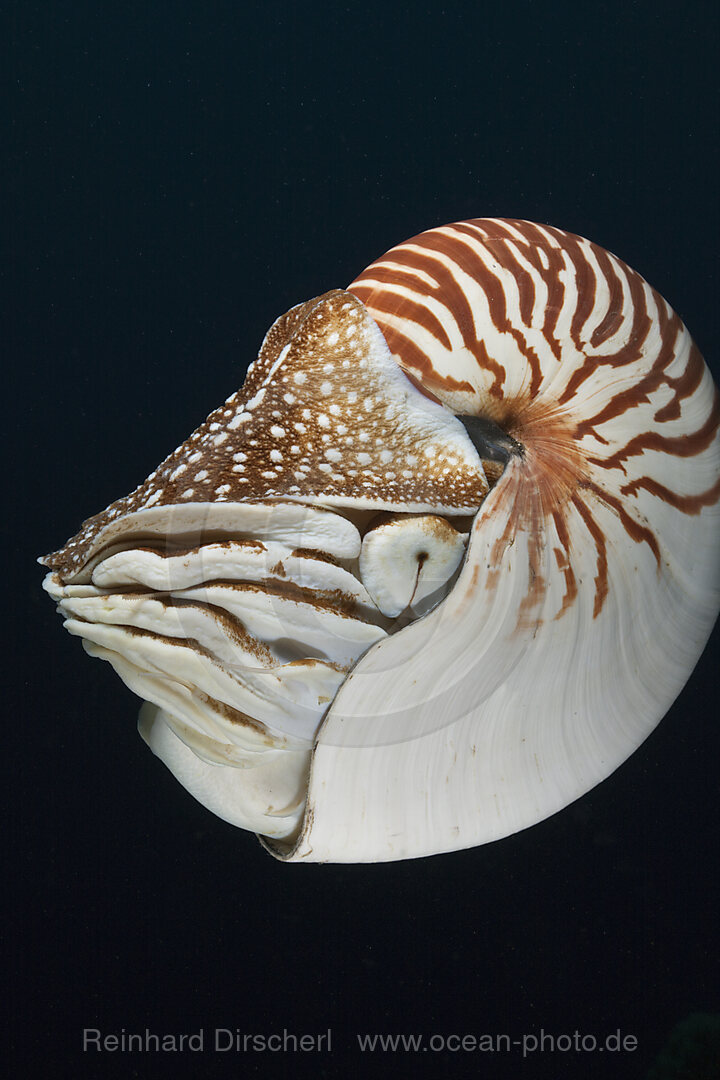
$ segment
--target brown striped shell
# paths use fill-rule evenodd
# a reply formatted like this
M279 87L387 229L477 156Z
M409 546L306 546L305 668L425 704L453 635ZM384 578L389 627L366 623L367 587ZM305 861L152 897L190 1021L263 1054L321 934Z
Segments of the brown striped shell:
M188 789L217 814L263 834L272 853L289 860L368 861L409 857L480 844L527 826L567 804L614 770L649 733L682 688L707 639L719 607L720 455L718 393L679 316L636 272L593 243L551 227L521 221L477 219L430 230L388 251L349 286L295 307L273 325L243 386L132 493L89 521L62 551L46 558L48 590L58 599L69 628L148 702L141 714L142 735Z
M691 519L720 500L720 478L708 463L717 461L720 400L701 356L679 317L635 271L596 244L555 228L519 221L478 219L429 231L393 249L362 273L349 288L370 310L401 367L456 414L490 417L524 448L523 482L506 496L514 502L502 543L507 543L520 523L538 538L550 520L555 533L557 558L566 579L563 608L576 600L577 582L570 555L570 514L581 518L596 548L594 615L599 614L608 590L606 538L594 512L599 505L612 509L633 544L646 544L661 569L661 505ZM534 571L536 600L543 587Z

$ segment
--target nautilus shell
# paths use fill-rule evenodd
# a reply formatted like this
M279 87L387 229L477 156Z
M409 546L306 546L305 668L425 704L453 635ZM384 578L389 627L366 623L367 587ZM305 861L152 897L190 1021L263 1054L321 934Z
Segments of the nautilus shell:
M718 396L709 373L681 320L643 278L601 247L556 228L512 220L477 219L430 230L390 250L347 286L294 307L272 325L243 385L133 492L88 521L62 550L42 560L50 571L44 585L89 653L107 660L144 702L139 716L142 736L191 794L224 819L258 833L269 850L285 860L370 861L407 858L480 844L524 828L565 806L611 773L647 736L683 687L706 642L719 608L720 449Z

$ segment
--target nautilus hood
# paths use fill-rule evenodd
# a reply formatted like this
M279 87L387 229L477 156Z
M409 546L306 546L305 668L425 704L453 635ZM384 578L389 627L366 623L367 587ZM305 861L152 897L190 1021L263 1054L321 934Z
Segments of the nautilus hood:
M188 790L220 817L259 833L272 853L289 861L370 861L412 857L483 843L528 826L569 803L613 771L650 732L685 684L716 618L719 601L720 454L718 396L709 373L680 319L636 272L588 240L526 222L479 219L431 230L389 251L348 286L294 307L272 326L243 385L134 491L88 521L62 550L42 560L51 570L44 585L89 653L108 660L143 700L140 733Z

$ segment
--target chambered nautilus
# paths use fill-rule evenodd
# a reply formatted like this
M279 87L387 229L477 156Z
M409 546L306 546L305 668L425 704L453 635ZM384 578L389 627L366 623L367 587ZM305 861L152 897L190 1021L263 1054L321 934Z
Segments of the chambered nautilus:
M680 318L644 279L613 255L577 235L519 220L476 219L429 230L390 250L348 285L294 307L272 325L243 385L132 493L89 520L61 551L46 557L46 588L89 653L107 660L141 698L140 733L188 791L218 816L257 833L273 854L290 861L378 861L413 857L481 844L529 826L558 810L608 776L647 736L682 689L704 646L720 606L720 408L711 376Z

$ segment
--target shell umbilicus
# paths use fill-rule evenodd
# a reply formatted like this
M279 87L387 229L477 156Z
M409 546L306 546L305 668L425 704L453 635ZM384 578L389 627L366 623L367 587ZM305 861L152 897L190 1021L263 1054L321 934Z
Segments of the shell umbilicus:
M431 230L389 251L348 286L294 307L271 327L244 384L132 493L89 520L62 550L43 560L50 570L45 586L90 654L105 658L144 700L141 734L189 791L219 816L259 833L272 853L290 861L371 861L412 857L480 844L528 826L561 808L607 776L642 742L678 695L702 650L719 609L720 442L718 396L709 373L681 320L637 273L591 242L554 228L518 221L479 219Z

